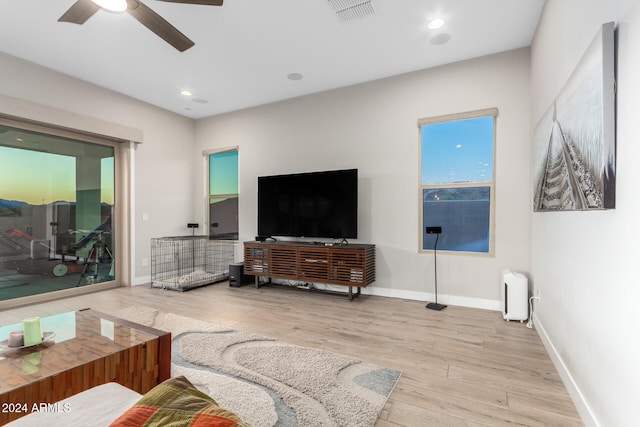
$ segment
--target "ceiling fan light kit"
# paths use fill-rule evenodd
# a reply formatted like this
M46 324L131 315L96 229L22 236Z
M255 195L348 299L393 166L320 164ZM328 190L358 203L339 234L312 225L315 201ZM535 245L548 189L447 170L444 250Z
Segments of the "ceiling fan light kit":
M124 12L127 8L127 4L126 0L92 0L93 4L94 3L103 9L113 12Z
M194 46L194 42L154 11L139 0L78 0L57 20L60 22L67 22L82 25L101 8L113 12L127 12L142 24L161 38L179 51L182 52ZM165 2L211 6L223 6L223 0L160 0Z

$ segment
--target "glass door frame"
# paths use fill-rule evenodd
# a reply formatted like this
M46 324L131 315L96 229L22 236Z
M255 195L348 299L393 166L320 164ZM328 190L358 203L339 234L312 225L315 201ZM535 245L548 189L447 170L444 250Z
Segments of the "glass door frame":
M131 285L131 270L130 266L131 250L131 202L130 198L131 178L131 158L133 141L63 127L7 115L0 113L0 125L48 135L66 138L89 143L112 147L114 151L114 215L112 226L115 231L113 237L115 249L115 280L75 288L49 292L42 294L0 301L0 309L12 308L17 306L37 303L119 287Z

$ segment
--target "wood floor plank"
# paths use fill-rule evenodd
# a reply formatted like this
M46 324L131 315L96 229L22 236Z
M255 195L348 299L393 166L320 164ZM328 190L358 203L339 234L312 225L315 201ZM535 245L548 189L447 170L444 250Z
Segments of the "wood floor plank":
M144 306L216 323L241 331L256 333L294 344L319 348L344 354L372 363L402 371L402 375L380 416L376 427L435 426L581 426L582 422L536 331L519 322L505 322L499 312L452 306L440 312L426 310L424 302L363 295L350 302L347 298L310 292L247 286L233 289L225 282L183 292L153 289L147 286L121 288L0 312L0 325L12 324L32 315L44 316L89 307L108 313L130 306Z

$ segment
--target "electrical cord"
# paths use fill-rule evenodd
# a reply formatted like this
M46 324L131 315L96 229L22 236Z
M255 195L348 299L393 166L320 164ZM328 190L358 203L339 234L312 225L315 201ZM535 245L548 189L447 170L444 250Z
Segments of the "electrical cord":
M535 299L539 301L539 297L537 296L531 296L529 299L529 317L526 327L530 329L533 327L533 321L532 317L533 313L533 300Z

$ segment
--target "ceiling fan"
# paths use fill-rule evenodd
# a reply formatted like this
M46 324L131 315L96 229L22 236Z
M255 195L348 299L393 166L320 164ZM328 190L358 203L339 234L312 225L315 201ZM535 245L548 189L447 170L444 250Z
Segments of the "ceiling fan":
M185 51L195 44L187 37L167 21L139 0L78 0L57 20L60 22L68 22L78 24L83 24L101 8L115 12L127 12L142 24L161 38L181 52ZM216 6L222 6L224 0L159 0L168 2Z

